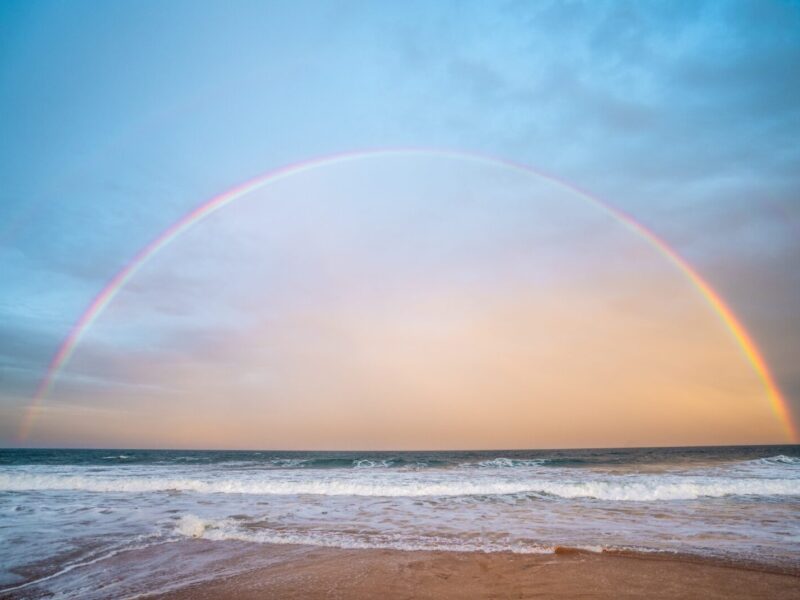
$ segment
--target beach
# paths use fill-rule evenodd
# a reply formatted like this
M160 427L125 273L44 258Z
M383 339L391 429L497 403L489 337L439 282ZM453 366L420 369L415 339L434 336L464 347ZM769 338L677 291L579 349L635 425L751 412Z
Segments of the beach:
M755 568L716 565L699 561L593 554L584 552L548 555L523 555L508 553L465 553L314 549L285 554L285 549L275 546L261 549L266 553L281 556L274 564L247 573L193 585L156 597L173 600L212 598L252 600L267 598L304 599L338 598L351 600L417 598L444 600L462 600L498 598L575 598L597 599L628 598L764 598L781 599L797 598L800 588L800 578L795 574L777 573Z
M145 598L568 598L790 598L800 594L800 446L743 446L688 448L390 452L340 452L128 450L0 450L0 598L103 600Z
M133 550L94 564L79 577L83 584L66 597L81 597L81 589L95 596L113 598L159 598L165 600L219 599L261 600L267 598L296 599L339 599L348 600L427 598L433 600L466 600L516 598L612 599L617 598L795 599L800 589L800 572L754 564L729 564L687 557L682 558L626 553L598 553L562 548L550 554L408 551L384 549L344 549L286 545L258 545L236 542L217 543L199 539L183 541L168 547L158 546ZM201 564L210 557L215 567L191 581L178 576L189 563ZM34 586L2 594L0 598L15 599L46 597L45 589ZM126 572L147 573L140 580L128 579L128 585L116 585Z

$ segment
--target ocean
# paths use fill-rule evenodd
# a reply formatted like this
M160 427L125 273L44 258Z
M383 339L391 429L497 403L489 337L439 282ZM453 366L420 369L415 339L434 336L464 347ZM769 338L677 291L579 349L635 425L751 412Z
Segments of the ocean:
M0 450L0 598L136 598L259 566L264 559L257 548L276 543L291 553L301 546L485 552L552 553L559 547L601 551L663 553L797 571L800 567L800 446L770 446L573 450L430 452L311 452L140 450Z

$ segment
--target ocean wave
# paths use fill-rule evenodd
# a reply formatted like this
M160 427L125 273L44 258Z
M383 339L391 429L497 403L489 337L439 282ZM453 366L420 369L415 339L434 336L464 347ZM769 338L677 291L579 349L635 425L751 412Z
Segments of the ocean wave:
M286 469L347 469L351 468L358 469L381 468L418 468L434 466L440 466L439 461L426 461L418 459L403 457L370 457L318 457L296 458L272 458L266 461L251 461L243 463L255 469L265 468Z
M394 461L390 459L375 460L371 459L357 459L352 462L352 467L361 469L366 468L386 468L391 467L394 463Z
M527 467L533 467L545 465L552 461L548 459L515 459L503 457L499 457L489 460L481 461L475 464L476 466L484 468L504 468Z
M219 541L238 541L284 545L304 545L353 549L392 549L410 551L498 552L510 552L524 554L554 554L557 548L521 542L495 542L484 540L477 542L433 535L421 536L399 535L375 533L365 534L348 534L339 532L303 531L296 531L261 528L245 528L231 519L204 519L192 514L181 516L175 527L175 533L183 537ZM587 547L585 551L603 551L594 547Z
M281 468L300 468L304 466L308 463L308 460L299 458L274 458L269 461L269 465L274 467Z
M412 478L372 477L277 478L264 475L257 477L204 479L185 477L122 476L118 477L58 474L2 473L0 477L0 491L27 491L68 490L107 493L185 492L218 494L358 496L403 497L433 497L523 495L547 496L570 499L593 499L625 502L675 500L689 500L705 497L743 496L800 496L800 479L766 479L758 478L631 476L581 481L558 481L546 479L469 479L465 478L437 480L421 477Z
M752 464L767 465L772 466L789 465L800 466L800 457L781 455L776 455L776 456L761 458L745 462Z

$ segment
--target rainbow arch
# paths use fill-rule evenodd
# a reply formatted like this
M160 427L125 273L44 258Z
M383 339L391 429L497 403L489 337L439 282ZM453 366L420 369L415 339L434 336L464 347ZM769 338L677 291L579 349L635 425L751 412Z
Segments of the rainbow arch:
M316 168L354 161L393 156L425 156L454 159L504 167L528 175L534 175L571 191L606 211L631 231L654 247L689 280L727 328L766 389L772 410L782 425L790 441L798 441L798 434L788 406L757 345L730 308L716 291L672 248L653 232L626 213L573 184L519 162L468 151L408 147L354 151L318 157L286 165L248 180L208 200L176 221L135 254L125 267L116 273L94 298L72 327L52 358L43 377L36 389L19 428L18 439L23 442L30 433L43 400L51 390L59 373L71 357L82 337L115 296L146 262L190 227L216 211L256 190L284 179L298 175Z

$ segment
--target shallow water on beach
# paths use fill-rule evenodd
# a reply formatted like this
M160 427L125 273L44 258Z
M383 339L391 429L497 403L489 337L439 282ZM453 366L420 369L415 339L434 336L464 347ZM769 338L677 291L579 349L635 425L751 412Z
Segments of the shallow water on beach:
M123 597L162 590L175 585L256 565L258 544L306 545L351 548L381 548L493 552L552 553L556 546L677 553L796 569L800 566L800 446L762 447L474 452L344 453L99 450L0 450L0 597Z

